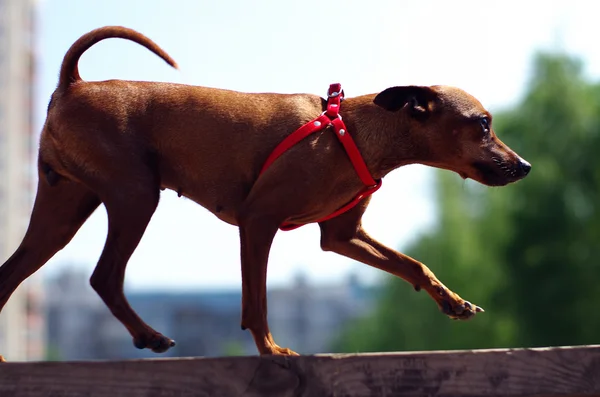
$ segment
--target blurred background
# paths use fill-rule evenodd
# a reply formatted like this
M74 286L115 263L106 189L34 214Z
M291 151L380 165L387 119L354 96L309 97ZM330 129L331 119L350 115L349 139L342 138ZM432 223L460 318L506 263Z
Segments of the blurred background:
M341 82L348 97L377 92L394 85L443 84L459 86L477 97L494 115L494 128L501 139L534 165L526 180L503 188L487 188L452 173L416 165L404 167L388 175L365 215L364 226L373 236L427 264L446 285L487 311L468 322L450 321L426 294L381 272L320 249L318 225L278 233L271 252L269 271L269 319L276 342L301 353L356 352L599 344L600 319L594 306L600 302L600 156L600 53L594 39L600 36L600 28L588 2L499 1L423 2L385 1L304 2L111 0L0 0L0 256L3 261L15 251L26 229L35 192L38 136L64 53L79 36L102 25L125 25L148 35L177 60L181 70L172 70L147 50L133 43L114 39L98 43L81 58L80 71L85 80L119 79L168 81L254 92L307 92L324 96L330 82ZM161 203L127 269L126 292L132 306L150 325L179 342L166 356L215 356L257 353L249 333L239 330L241 298L238 231L197 205L170 192L162 192ZM152 357L157 355L135 349L125 328L115 320L87 283L103 246L107 228L104 207L99 208L67 247L18 289L0 315L0 352L9 360L63 360Z

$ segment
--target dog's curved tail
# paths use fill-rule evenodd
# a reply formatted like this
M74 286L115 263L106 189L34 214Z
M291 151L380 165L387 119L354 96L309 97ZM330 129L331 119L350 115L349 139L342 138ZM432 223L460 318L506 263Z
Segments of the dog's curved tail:
M166 52L150 39L142 34L132 29L120 26L106 26L90 31L82 36L70 47L65 56L62 63L59 76L59 80L57 89L61 90L65 90L72 84L81 80L78 70L78 62L83 53L95 44L102 40L109 38L120 38L133 41L145 47L160 57L172 67L177 68L177 64Z

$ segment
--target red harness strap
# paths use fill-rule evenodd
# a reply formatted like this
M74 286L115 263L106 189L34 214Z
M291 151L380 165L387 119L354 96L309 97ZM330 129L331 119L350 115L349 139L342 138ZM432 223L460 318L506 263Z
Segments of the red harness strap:
M382 183L381 179L376 181L372 177L354 141L349 133L339 113L339 109L344 96L340 83L330 85L328 92L327 109L323 114L301 127L285 138L273 151L267 159L260 172L261 174L279 157L286 151L303 139L311 134L322 130L329 126L332 126L335 134L343 146L351 162L359 177L365 186L351 201L327 216L314 222L323 222L339 215L349 210L358 204L362 200L378 190ZM280 226L280 230L286 231L295 229L304 225L285 223Z

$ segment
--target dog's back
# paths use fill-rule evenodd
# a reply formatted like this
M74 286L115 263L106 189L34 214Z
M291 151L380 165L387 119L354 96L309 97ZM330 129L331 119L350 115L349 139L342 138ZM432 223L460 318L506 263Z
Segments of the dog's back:
M221 219L234 223L235 211L258 176L259 170L272 149L287 135L322 112L322 99L318 96L302 94L244 93L234 91L178 84L111 80L100 82L78 82L54 93L40 140L40 159L58 175L82 182L87 176L105 170L107 164L122 163L122 152L128 152L130 158L143 158L157 174L161 187L176 190L212 211L218 206L232 211L218 211Z

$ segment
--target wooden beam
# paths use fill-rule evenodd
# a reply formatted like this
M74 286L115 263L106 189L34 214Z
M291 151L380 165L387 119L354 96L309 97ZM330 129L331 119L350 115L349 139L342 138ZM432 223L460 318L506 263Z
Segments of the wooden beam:
M161 359L118 361L15 363L0 363L0 397L80 396L95 397L242 396L308 396L312 397L345 396L349 397L370 396L462 396L600 396L600 345L592 346L527 349L516 349L341 355L324 355L293 357L253 357Z

